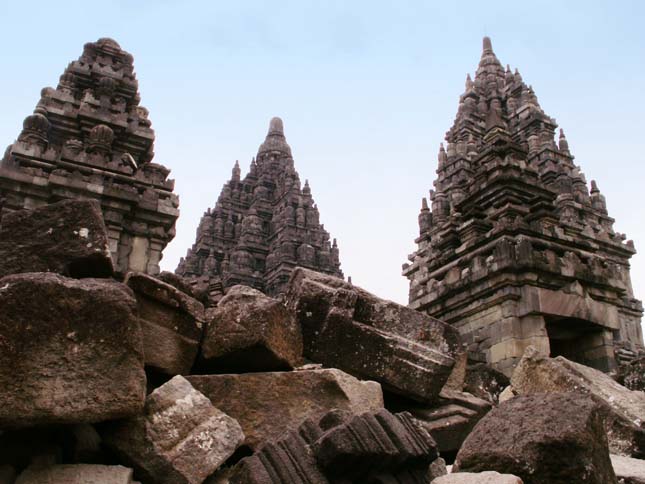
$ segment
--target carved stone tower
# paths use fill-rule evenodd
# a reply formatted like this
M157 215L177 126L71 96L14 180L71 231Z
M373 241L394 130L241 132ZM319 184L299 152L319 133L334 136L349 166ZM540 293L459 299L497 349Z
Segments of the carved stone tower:
M170 171L162 165L152 163L154 135L146 108L139 105L138 84L133 69L133 58L112 39L105 38L85 45L82 56L66 68L56 89L45 87L34 113L25 119L18 140L8 147L0 164L0 213L26 208L31 208L69 198L98 199L101 204L110 239L110 250L118 271L136 270L154 274L158 273L162 250L175 235L175 222L179 214L177 196L173 193L174 181L166 179Z
M440 146L436 181L430 194L431 208L424 197L419 222L418 250L408 258L412 263L403 265L403 273L410 281L409 306L455 325L466 340L471 359L487 361L508 374L528 345L605 370L615 367L616 358L627 357L644 348L641 327L642 304L633 297L628 261L635 252L633 243L612 229L614 220L608 216L605 200L594 181L589 190L584 176L574 162L562 129L555 144L556 121L543 112L531 87L525 84L517 70L504 69L493 52L490 39L484 38L482 55L474 81L468 75L455 122L446 135L447 147Z
M300 266L341 277L338 248L335 238L331 244L329 234L319 222L319 211L312 197L308 181L301 187L299 176L295 169L290 147L285 140L282 119L272 118L267 136L250 167L249 173L242 180L238 161L233 167L231 180L225 184L214 208L206 211L199 224L195 244L181 260L175 273L194 280L207 278L211 285L229 287L235 284L245 284L275 296L282 293L294 268Z

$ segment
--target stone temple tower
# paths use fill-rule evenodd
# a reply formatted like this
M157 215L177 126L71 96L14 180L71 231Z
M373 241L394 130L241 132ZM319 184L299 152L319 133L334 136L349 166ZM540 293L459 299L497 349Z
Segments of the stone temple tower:
M329 234L319 222L319 211L312 197L308 181L302 187L285 135L281 118L272 118L266 138L252 162L248 174L242 179L238 161L234 166L231 179L224 186L214 208L206 210L200 222L194 245L180 262L176 273L197 283L200 279L215 288L243 284L256 288L274 296L282 293L293 269L300 266L341 277L338 246L335 239L331 243Z
M0 213L26 208L31 208L69 198L96 199L100 201L110 240L110 249L118 272L135 270L157 274L162 251L175 235L175 222L179 214L177 196L173 194L174 180L167 180L170 170L161 165L152 162L154 137L147 109L141 106L132 58L113 39L103 38L85 45L80 58L67 66L56 88L47 87L42 90L40 100L33 114L25 118L22 131L15 142L8 147L0 163Z
M604 370L613 369L617 359L628 358L644 348L641 327L642 304L632 294L628 260L635 252L633 242L613 230L613 219L608 216L605 199L593 180L590 187L575 162L562 129L555 143L556 121L543 112L531 87L525 84L517 70L504 69L493 52L490 39L484 38L482 55L474 80L468 75L454 124L446 134L447 147L440 147L436 180L430 194L431 207L424 197L419 219L418 249L403 267L403 273L410 281L409 306L457 326L469 347L469 358L490 363L508 374L529 344L544 352L562 356Z

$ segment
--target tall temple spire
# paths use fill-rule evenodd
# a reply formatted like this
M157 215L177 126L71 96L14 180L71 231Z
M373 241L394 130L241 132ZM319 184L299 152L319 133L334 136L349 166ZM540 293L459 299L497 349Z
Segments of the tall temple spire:
M411 256L402 273L410 280L409 306L456 325L470 344L469 359L488 362L509 374L528 344L607 371L615 365L615 353L643 350L641 322L642 306L632 293L628 259L634 254L633 244L624 243L624 236L613 231L613 219L608 216L604 199L593 180L589 191L583 174L574 162L563 130L555 144L557 123L541 109L533 89L525 84L517 70L504 69L495 54L489 37L484 38L480 62L473 82L468 76L455 121L446 134L448 149L439 151L437 175L430 197L432 211L424 201L419 216L418 250Z
M302 188L291 157L291 150L286 141L282 119L275 117L270 122L267 135L251 165L249 172L243 180L239 175L239 164L236 163L231 181L224 186L214 209L205 213L200 224L195 243L175 271L198 285L214 286L214 278L220 287L229 287L235 284L245 284L275 295L282 293L294 268L300 266L342 277L337 245L331 246L329 235L319 221L319 211L311 195L311 188L307 180Z

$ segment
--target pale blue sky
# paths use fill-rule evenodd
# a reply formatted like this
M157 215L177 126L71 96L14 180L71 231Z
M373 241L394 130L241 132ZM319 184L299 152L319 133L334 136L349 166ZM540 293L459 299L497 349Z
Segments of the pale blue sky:
M596 178L618 230L635 240L637 250L645 251L645 225L642 214L645 196L645 126L643 90L645 74L645 3L636 1L524 2L321 1L243 2L189 1L11 2L0 0L0 57L3 63L0 94L0 142L11 143L19 132L23 118L33 111L42 87L55 85L66 64L80 55L84 43L109 35L134 56L141 95L157 135L155 161L170 167L182 205L176 238L166 250L162 266L172 271L193 240L200 215L215 201L237 158L244 172L265 135L271 116L281 116L301 179L309 178L324 224L339 241L342 267L354 282L382 296L402 302L407 301L407 280L400 275L401 265L414 248L420 200L433 185L437 149L454 118L467 71L473 74L480 56L482 35L489 35L501 63L518 67L525 81L533 86L543 108L565 129L572 152L589 180ZM632 275L637 297L645 299L645 257L639 254L633 258Z

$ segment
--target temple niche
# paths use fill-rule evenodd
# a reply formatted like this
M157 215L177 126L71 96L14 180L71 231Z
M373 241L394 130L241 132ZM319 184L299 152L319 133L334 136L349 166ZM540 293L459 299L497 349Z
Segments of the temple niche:
M81 58L70 63L62 75L56 88L44 87L34 113L26 118L17 140L8 147L0 163L0 214L26 208L32 208L66 199L96 199L100 201L109 236L110 250L117 271L124 273L129 270L158 274L163 249L175 236L175 223L179 213L177 196L173 193L174 181L168 179L170 169L152 162L154 135L146 108L140 105L140 98L131 55L121 49L113 39L103 38L85 45Z
M308 181L302 187L285 135L281 118L272 118L267 136L250 165L249 171L242 180L238 161L234 165L231 178L224 186L215 206L204 213L197 230L195 243L178 265L176 273L189 279L195 285L205 287L214 296L226 288L236 284L248 285L273 296L282 294L294 268L298 266L341 277L338 246L335 239L331 242L329 234L321 224L319 211L313 199Z
M419 218L418 248L403 267L403 274L410 280L409 306L457 326L468 346L470 360L489 362L508 375L529 344L553 356L559 355L607 371L613 369L618 361L632 358L643 349L641 302L633 297L628 261L635 252L634 243L612 229L614 220L608 215L605 199L594 180L589 184L575 162L562 129L556 137L556 121L543 112L532 88L526 85L517 70L504 69L493 52L490 39L484 38L482 56L474 79L468 76L455 121L439 150L437 176L428 201L424 197Z

